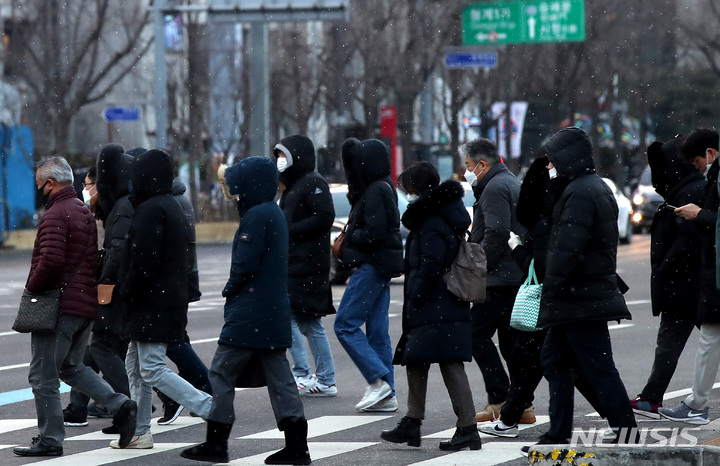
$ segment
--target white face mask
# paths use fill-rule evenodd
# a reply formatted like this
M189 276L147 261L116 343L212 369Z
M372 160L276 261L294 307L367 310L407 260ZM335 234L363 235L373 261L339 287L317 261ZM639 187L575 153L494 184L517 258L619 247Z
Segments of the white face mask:
M556 168L553 167L548 169L549 177L551 179L553 179L557 177L557 172Z
M419 195L413 194L407 194L406 197L409 203L415 202L419 197Z
M478 176L482 174L484 172L484 168L480 173L476 175L473 169L473 171L466 170L464 174L464 177L468 183L472 186L475 186L477 182L478 178ZM477 168L477 164L475 168L476 169Z
M277 168L280 173L284 172L288 166L288 162L286 157L279 157L277 160Z
M87 189L83 189L82 194L84 203L89 206L90 205L90 201L92 198L93 197Z

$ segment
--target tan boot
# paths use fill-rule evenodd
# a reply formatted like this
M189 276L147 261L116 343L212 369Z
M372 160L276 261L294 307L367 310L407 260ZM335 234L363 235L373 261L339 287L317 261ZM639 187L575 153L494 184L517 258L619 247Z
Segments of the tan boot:
M524 410L522 415L519 421L518 420L518 424L534 424L536 421L534 406L530 406L530 407Z
M489 404L481 411L476 414L476 422L484 422L499 419L501 407L506 403L504 402L496 404Z

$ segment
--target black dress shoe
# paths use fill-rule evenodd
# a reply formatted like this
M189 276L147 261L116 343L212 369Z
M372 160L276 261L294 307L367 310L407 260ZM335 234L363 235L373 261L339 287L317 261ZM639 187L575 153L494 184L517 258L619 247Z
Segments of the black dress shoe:
M22 456L61 456L63 453L63 448L59 446L52 446L47 444L39 437L33 437L30 447L17 447L13 448L13 452L17 455Z
M119 428L114 424L111 424L111 425L102 429L102 433L105 434L114 435L118 435L120 432Z

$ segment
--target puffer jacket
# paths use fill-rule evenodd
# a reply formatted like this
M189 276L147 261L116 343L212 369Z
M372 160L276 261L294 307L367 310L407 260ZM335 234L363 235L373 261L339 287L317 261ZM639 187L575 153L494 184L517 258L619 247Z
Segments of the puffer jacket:
M720 323L720 293L717 288L716 267L717 247L715 241L715 232L717 227L718 209L720 205L720 196L717 188L720 171L720 159L716 159L711 166L707 174L707 183L702 208L693 222L700 234L701 252L700 283L700 300L697 323Z
M329 280L330 264L330 232L334 219L334 206L328 185L321 175L314 171L316 159L314 148L311 141L307 137L300 135L293 135L282 139L279 146L293 164L278 176L285 187L279 203L287 221L289 233L288 290L293 313L320 316L335 313Z
M449 292L443 277L457 255L461 237L467 232L471 219L462 201L464 190L458 181L448 180L426 192L417 200L409 204L402 218L403 223L410 231L406 244L404 298L402 320L403 332L395 352L394 364L435 363L472 360L470 305Z
M679 140L674 139L664 143L657 141L650 145L647 151L653 186L658 194L662 196L665 202L654 216L651 226L651 290L652 312L655 316L665 313L692 319L696 318L698 305L700 266L700 237L693 223L678 216L671 210L662 207L667 204L677 207L692 203L702 207L706 182L702 174L691 164L681 161L678 154Z
M578 127L567 127L556 134L543 148L548 158L557 170L558 178L568 183L553 208L550 236L548 242L548 253L538 322L538 326L549 326L574 322L609 321L632 318L617 283L616 262L618 238L617 220L618 208L612 192L605 182L596 174L592 157L592 148L588 135Z
M129 263L128 272L122 280L120 295L125 299L123 336L131 340L168 343L183 341L187 322L187 277L192 265L190 246L190 227L181 206L171 195L173 177L172 158L162 150L149 150L137 158L134 164L132 178L134 190L132 197L136 206L129 234Z
M59 313L90 319L95 317L97 309L97 299L96 276L98 255L97 246L97 232L95 219L85 204L78 198L73 186L68 186L55 193L49 200L46 206L46 211L39 224L32 255L30 270L25 289L32 292L37 292L63 288L58 309Z
M238 207L240 223L233 242L230 275L222 293L226 300L224 311L225 324L220 334L219 343L235 347L254 349L276 349L289 348L292 343L290 317L290 304L287 291L288 261L288 250L289 244L287 223L281 210L274 200L278 185L276 166L267 157L249 157L228 168L219 176L226 184L230 194L239 196Z
M357 266L368 263L373 265L379 272L389 278L400 275L402 271L403 247L399 229L400 220L396 190L390 177L391 171L389 152L386 145L382 141L373 139L362 141L351 139L344 143L342 157L348 183L348 196L352 207L346 230L342 261L349 266Z

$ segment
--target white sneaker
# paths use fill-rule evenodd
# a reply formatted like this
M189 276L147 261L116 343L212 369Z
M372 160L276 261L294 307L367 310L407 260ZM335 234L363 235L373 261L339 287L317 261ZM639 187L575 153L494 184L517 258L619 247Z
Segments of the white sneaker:
M139 436L133 436L129 444L124 448L131 449L152 449L154 445L152 435L149 431L144 434ZM120 449L119 440L114 440L110 442L110 447L114 449Z
M398 410L398 404L397 400L395 396L389 396L384 399L373 405L359 410L362 412L394 412Z
M500 420L481 426L478 430L482 433L499 437L510 438L514 438L518 437L519 433L518 429L517 424L510 426L506 425Z
M304 377L295 376L296 385L300 394L304 390L311 387L315 386L317 382L317 378L312 374Z
M366 390L364 395L360 402L356 405L355 409L359 411L374 405L388 396L392 393L392 388L387 382L379 378L377 381L372 383Z
M337 396L338 391L336 385L328 385L318 382L313 385L305 387L301 389L299 387L299 392L300 396L313 397L332 397Z

